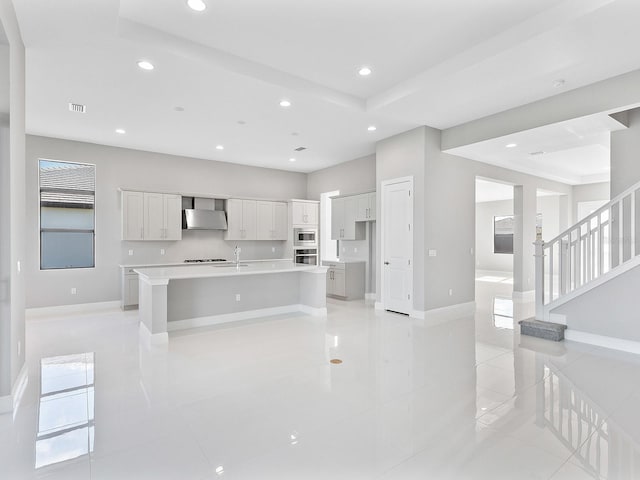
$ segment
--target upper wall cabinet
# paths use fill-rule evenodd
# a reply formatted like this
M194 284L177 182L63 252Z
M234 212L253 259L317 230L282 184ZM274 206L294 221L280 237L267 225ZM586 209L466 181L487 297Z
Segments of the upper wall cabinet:
M257 240L257 201L253 200L235 199L227 199L226 205L228 228L224 235L225 240Z
M331 199L331 238L334 240L360 240L365 238L365 225L362 223L356 223L356 219L358 204L358 200L357 196L346 196Z
M288 233L287 222L287 204L283 202L261 201L257 201L257 240L287 240Z
M319 203L314 201L300 201L295 200L291 201L292 215L292 222L293 226L309 226L311 225L318 226L318 217Z
M181 218L181 196L173 194L153 193L129 191L122 191L122 240L176 241L182 239Z
M375 191L370 193L361 194L355 196L357 202L356 221L372 221L376 219L376 195Z

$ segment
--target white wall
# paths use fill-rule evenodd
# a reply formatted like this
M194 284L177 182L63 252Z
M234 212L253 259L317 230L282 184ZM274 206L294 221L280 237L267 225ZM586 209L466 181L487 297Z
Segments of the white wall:
M635 267L555 309L551 312L566 315L568 329L577 331L640 342L640 311L637 307L637 293L640 282L640 267Z
M475 245L475 176L494 179L517 186L522 186L527 198L525 229L521 235L520 247L522 262L518 279L514 279L514 288L519 287L522 291L534 289L533 243L535 236L536 190L541 189L557 192L571 197L571 186L537 177L447 154L440 151L441 131L428 127L421 127L378 142L376 155L378 187L383 180L412 175L414 180L414 310L428 310L473 301L475 296L475 256L470 253ZM437 257L425 257L427 249L437 250ZM379 272L376 279L379 287L381 277ZM449 289L453 289L453 295L449 295ZM380 235L378 231L377 240L379 245ZM378 213L382 209L378 202Z
M286 242L225 242L222 231L183 231L183 240L175 242L124 242L120 240L120 195L118 188L147 191L186 193L214 194L275 199L306 198L307 176L304 174L168 155L37 136L27 136L27 247L29 252L36 252L27 259L25 268L29 289L27 293L27 307L38 307L119 300L120 296L120 279L119 264L179 262L187 258L218 257L231 258L233 249L236 243L242 247L242 258L281 258L287 254ZM38 162L39 158L96 164L96 267L92 269L39 271L38 190ZM77 288L77 295L70 295L71 287ZM160 256L160 249L165 249L165 256ZM127 254L131 248L134 252L133 257Z
M8 135L9 145L7 150L7 129L3 126L2 143L0 150L3 195L0 218L2 222L2 239L4 243L0 248L3 259L1 277L5 287L8 279L8 291L4 292L0 330L0 397L9 395L24 364L25 358L25 324L24 320L25 300L25 274L18 269L18 265L24 266L25 254L25 130L25 50L12 2L8 0L0 0L0 20L10 44L9 56L10 124ZM10 312L9 319L6 312Z
M640 181L640 108L636 108L628 112L628 129L612 132L610 145L611 151L611 173L610 196L612 198L616 196L634 184Z
M611 189L610 182L600 182L591 184L579 185L573 186L572 190L573 192L572 215L572 224L576 223L579 220L578 215L578 204L585 202L593 202L597 201L608 202L610 199L610 193Z
M375 155L371 155L363 157L331 167L310 173L307 178L307 193L309 199L320 200L321 193L330 191L339 190L341 195L346 195L367 192L376 190L376 160Z
M425 244L424 233L424 214L425 190L424 183L426 134L425 127L420 127L380 141L376 144L376 171L377 193L382 191L381 185L382 181L411 176L414 182L414 224L413 281L413 308L420 311L425 310L424 249ZM377 270L376 277L376 284L377 300L381 301L381 269ZM382 214L381 199L381 194L378 194L376 207L377 219L381 219ZM377 227L376 232L376 244L381 246L381 235L382 227ZM379 259L382 252L378 252Z
M513 254L494 254L494 217L497 216L513 215L513 199L505 200L486 202L481 202L476 204L476 231L475 248L476 268L480 270L485 270L501 272L513 272Z
M307 181L307 192L310 199L320 199L320 195L325 192L339 190L341 195L357 194L376 190L376 155L370 155L308 174ZM367 221L366 234L366 239L358 241L340 241L340 260L362 260L366 262L366 279L365 284L367 293L375 292L375 234L375 225Z

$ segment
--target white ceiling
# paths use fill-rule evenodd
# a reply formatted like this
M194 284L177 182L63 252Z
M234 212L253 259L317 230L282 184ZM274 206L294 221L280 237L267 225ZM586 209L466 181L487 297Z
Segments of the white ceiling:
M609 181L610 173L610 132L621 129L625 127L607 115L602 114L549 125L542 127L449 150L447 152L495 165L505 167L573 185ZM517 145L511 148L506 145Z
M184 0L55 0L13 0L27 49L27 132L154 151L307 172L372 153L378 140L423 124L442 129L639 68L640 50L619 47L640 43L640 29L636 28L640 5L636 0L394 0L326 0L320 3L297 0L205 0L209 8L201 13L191 11ZM72 114L66 109L69 101L87 104L88 114ZM134 64L143 57L157 65L153 72L143 72ZM298 145L310 148L292 164L288 160ZM371 65L374 74L367 78L357 76L358 66ZM285 110L277 105L281 98L291 99L293 106ZM564 90L553 88L553 80L566 78ZM113 133L116 127L128 130L126 136ZM374 133L366 130L371 123L379 127ZM226 146L223 152L215 150L217 143Z
M482 178L476 178L475 186L476 198L476 203L480 203L507 200L513 200L514 194L512 185ZM556 196L560 195L560 193L539 189L537 191L537 197Z

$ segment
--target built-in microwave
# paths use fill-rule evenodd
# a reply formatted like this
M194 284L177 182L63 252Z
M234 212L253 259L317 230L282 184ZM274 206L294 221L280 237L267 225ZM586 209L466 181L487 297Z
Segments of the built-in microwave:
M317 233L318 235L317 229L301 228L295 228L294 231L294 247L317 247L318 242Z
M294 249L294 263L298 265L318 265L318 259L317 248L299 249Z

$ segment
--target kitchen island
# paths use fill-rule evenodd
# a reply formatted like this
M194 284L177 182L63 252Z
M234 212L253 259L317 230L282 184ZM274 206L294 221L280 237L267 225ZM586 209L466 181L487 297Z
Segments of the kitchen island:
M318 316L326 315L326 267L302 266L280 261L263 261L219 265L211 264L142 268L133 270L139 275L139 304L140 326L142 334L155 344L168 342L168 331L205 326L297 311Z

